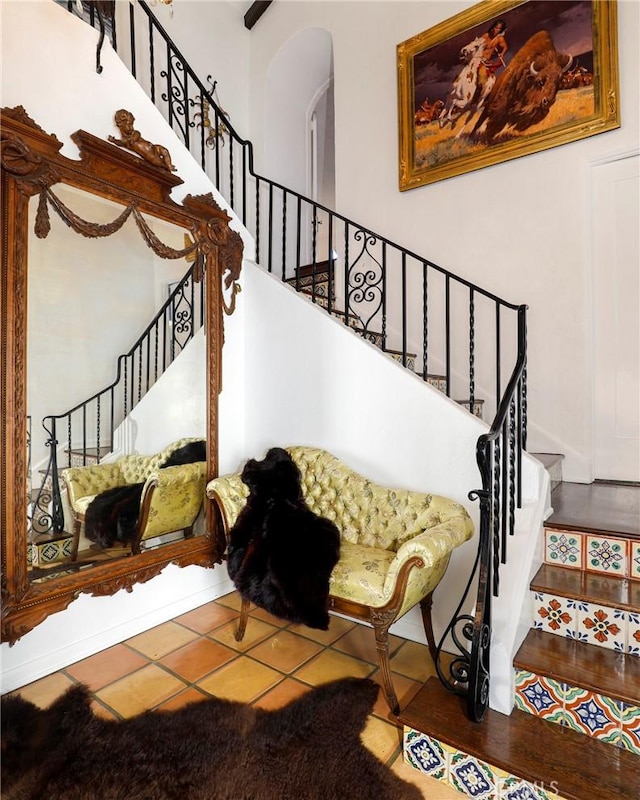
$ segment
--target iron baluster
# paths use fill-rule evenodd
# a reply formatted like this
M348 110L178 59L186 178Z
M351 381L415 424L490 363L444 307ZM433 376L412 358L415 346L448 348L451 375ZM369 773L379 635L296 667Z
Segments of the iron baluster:
M469 380L470 402L470 411L474 414L475 388L475 312L474 291L472 287L469 291Z
M268 194L268 225L267 248L267 271L271 273L272 271L272 261L273 239L273 185L270 183Z
M286 244L287 221L287 194L285 190L283 195L282 210L282 240L283 244L282 249L281 274L281 278L284 282L286 279L286 249L285 242Z
M428 286L428 269L427 262L423 260L423 297L422 301L423 307L423 380L427 381L428 375L428 355L429 351L428 347L429 343L428 328L428 299L429 295Z
M446 359L446 392L447 396L451 397L451 353L450 330L450 318L451 314L450 293L450 279L448 274L445 279L445 337Z

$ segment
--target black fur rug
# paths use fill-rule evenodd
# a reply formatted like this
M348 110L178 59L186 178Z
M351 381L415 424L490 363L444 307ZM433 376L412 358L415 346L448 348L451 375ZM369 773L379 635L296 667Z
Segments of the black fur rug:
M323 630L328 628L329 579L340 553L340 535L335 523L310 511L303 498L300 471L288 452L278 447L269 450L262 461L251 459L247 461L242 472L242 479L249 489L247 501L230 531L227 561L229 575L240 594L277 617Z
M169 712L148 712L124 721L106 720L91 713L89 691L83 686L72 687L48 709L43 710L17 696L2 698L2 798L9 800L231 800L419 800L422 796L416 787L400 779L365 748L359 737L378 694L378 685L367 679L345 678L318 687L279 710L265 711L245 704L212 698Z

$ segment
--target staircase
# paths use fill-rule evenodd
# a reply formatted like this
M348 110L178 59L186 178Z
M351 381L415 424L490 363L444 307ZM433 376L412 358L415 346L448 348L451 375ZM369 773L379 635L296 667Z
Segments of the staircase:
M548 800L609 800L639 797L640 780L640 486L599 483L589 485L560 483L551 495L554 512L544 526L544 562L530 584L532 626L514 659L516 702L510 717L488 710L481 726L466 720L459 698L447 692L438 680L430 679L399 716L405 727L404 752L407 763L453 786L464 796L478 798ZM548 469L557 465L551 458Z
M334 262L328 260L296 268L295 276L288 278L285 282L337 318L357 334L377 347L390 357L416 374L432 386L443 393L447 393L447 375L428 373L419 373L416 366L417 354L403 350L395 350L385 346L385 334L380 330L372 329L352 310L348 316L344 308L335 307L336 300ZM473 402L469 399L456 400L457 403L479 418L483 417L484 399L473 398Z

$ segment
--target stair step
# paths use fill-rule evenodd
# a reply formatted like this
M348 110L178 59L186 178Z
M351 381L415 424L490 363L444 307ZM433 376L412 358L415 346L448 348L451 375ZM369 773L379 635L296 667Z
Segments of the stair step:
M530 630L514 659L514 665L517 669L544 676L565 684L587 690L606 697L622 701L632 706L640 706L640 661L637 657L536 630Z
M472 408L470 400L455 400L458 404L463 406L475 416L482 419L483 413L483 408L484 400L482 399L474 398L474 399Z
M564 481L554 493L553 502L554 512L545 523L545 527L569 530L575 530L598 535L607 534L631 538L640 541L640 485L621 484L599 481L589 484L581 484Z
M562 481L562 462L564 458L564 454L538 453L531 453L531 455L541 462L549 474L551 482L551 492L555 491Z
M601 604L614 608L640 613L640 582L628 581L623 578L578 570L573 570L549 564L542 564L529 587L534 591L597 604Z
M407 752L408 730L419 732L455 751L446 760L445 770L450 784L454 786L464 781L463 770L492 783L494 791L480 794L477 784L466 794L476 797L506 797L506 780L499 770L522 779L531 785L528 792L523 788L522 798L559 797L565 800L619 800L624 797L632 797L637 788L638 756L633 753L589 737L565 727L517 710L508 716L488 709L482 723L469 722L465 712L463 700L445 689L437 679L432 676L401 712L398 719L405 725L405 753ZM457 773L456 760L462 768ZM470 756L465 763L464 754Z

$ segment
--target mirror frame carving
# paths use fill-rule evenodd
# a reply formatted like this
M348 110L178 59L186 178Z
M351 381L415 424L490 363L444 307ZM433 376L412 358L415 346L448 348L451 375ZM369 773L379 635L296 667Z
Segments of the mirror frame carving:
M206 316L207 482L218 474L218 397L221 390L221 357L223 341L223 313L233 313L242 261L242 239L228 224L231 218L215 203L212 194L185 197L181 205L170 199L171 189L184 182L176 174L80 129L71 138L81 153L78 161L59 154L63 143L40 128L21 107L0 109L1 146L2 240L0 288L1 394L0 456L2 504L0 508L1 582L2 608L0 641L13 643L53 613L63 610L82 593L109 595L155 577L167 564L212 566L221 562L226 544L210 503L204 502L206 524L204 535L155 548L142 554L119 559L37 584L29 582L27 566L27 400L26 354L29 199L60 182L186 228L192 238L201 279L205 280Z

